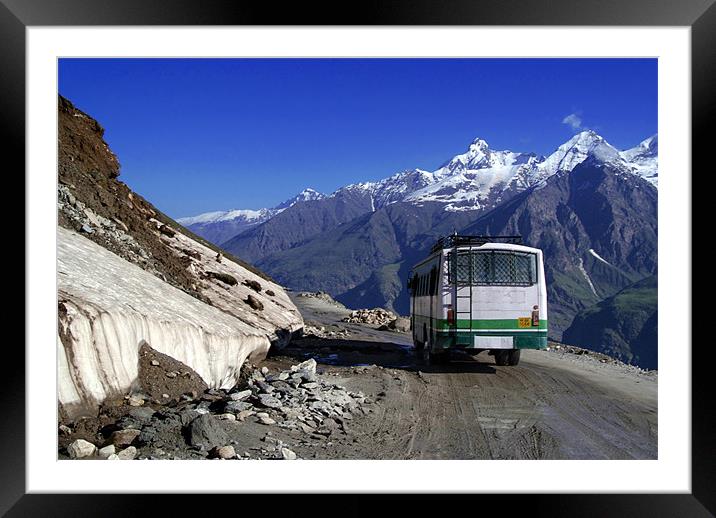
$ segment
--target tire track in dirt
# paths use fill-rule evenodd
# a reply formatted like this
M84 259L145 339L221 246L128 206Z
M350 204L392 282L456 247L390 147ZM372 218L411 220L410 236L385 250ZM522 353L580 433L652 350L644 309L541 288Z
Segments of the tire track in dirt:
M371 442L364 445L366 458L409 459L613 459L656 458L655 411L648 417L650 411L638 402L621 399L578 375L529 363L516 367L500 367L470 359L423 371L420 376L408 371L381 372L381 387L386 396L379 403L380 411L367 420L362 436Z
M620 367L569 355L543 351L523 351L520 365L500 367L484 352L476 357L458 353L447 365L426 366L411 354L408 336L372 329L361 338L358 325L353 331L351 347L361 340L381 346L398 344L405 352L388 356L384 353L358 355L360 364L375 364L379 367L345 378L352 389L375 395L380 393L374 412L352 422L352 448L348 453L338 448L330 450L330 458L403 459L657 459L657 376L641 376ZM314 312L311 317L339 323L342 312L334 309L330 316ZM353 365L354 356L346 356L343 365ZM341 362L340 344L333 348ZM339 344L339 339L325 343Z

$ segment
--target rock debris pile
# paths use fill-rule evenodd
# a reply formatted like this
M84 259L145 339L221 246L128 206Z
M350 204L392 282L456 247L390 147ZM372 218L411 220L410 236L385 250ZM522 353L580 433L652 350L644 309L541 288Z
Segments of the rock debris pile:
M345 306L331 297L328 293L321 291L315 292L301 292L297 294L298 297L313 298L320 299L340 308L345 308Z
M349 316L343 318L343 322L353 323L370 324L380 326L386 325L395 320L398 317L390 311L380 308L375 308L373 309L361 309L352 311Z
M97 425L94 436L86 433L81 438L77 436L82 426L76 423L71 427L61 424L61 452L72 459L105 459L109 460L186 458L207 459L262 459L292 460L299 457L291 447L275 435L279 429L291 430L300 442L329 440L346 434L345 425L356 416L369 413L373 402L361 392L352 392L317 373L315 360L310 359L287 369L272 373L265 367L261 369L248 365L242 370L241 382L230 391L207 389L200 396L195 392L183 394L178 402L172 398L164 405L158 405L156 400L145 394L130 394L113 413L121 416L112 422Z
M336 339L349 337L350 333L347 328L335 325L323 325L320 323L312 321L305 321L303 333L303 337L308 338Z

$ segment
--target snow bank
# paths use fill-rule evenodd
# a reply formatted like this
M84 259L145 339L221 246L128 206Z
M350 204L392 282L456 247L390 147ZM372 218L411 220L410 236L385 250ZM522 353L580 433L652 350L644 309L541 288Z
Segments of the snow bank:
M196 371L210 387L229 388L237 381L241 365L249 356L260 357L266 354L273 340L296 330L303 325L300 315L281 289L273 285L273 290L280 290L281 304L266 304L258 326L244 321L185 293L74 232L58 227L58 347L59 401L71 417L93 409L107 397L125 395L138 377L138 349L144 339L155 349L184 363ZM233 269L244 269L232 262Z

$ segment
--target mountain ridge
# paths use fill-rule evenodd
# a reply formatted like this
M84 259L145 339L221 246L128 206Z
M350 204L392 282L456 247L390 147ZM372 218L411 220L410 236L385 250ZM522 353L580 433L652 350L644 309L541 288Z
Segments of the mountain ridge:
M658 182L658 143L656 135L648 138L633 148L619 152L601 136L590 129L576 134L545 157L534 153L491 149L486 141L476 137L464 153L457 154L433 172L420 169L403 170L381 180L347 184L327 196L307 188L318 196L295 200L288 208L300 202L322 200L349 195L365 198L368 210L373 211L388 204L403 201L419 204L433 201L445 204L445 209L453 211L489 209L560 171L571 170L590 154L599 154L606 160L617 162L633 173L643 177L656 186ZM218 245L226 243L232 238L249 229L267 222L281 211L280 205L272 209L258 209L259 215L248 222L241 209L235 210L236 218L231 217L231 211L219 211L177 220L189 228ZM225 226L219 231L213 230L213 226Z

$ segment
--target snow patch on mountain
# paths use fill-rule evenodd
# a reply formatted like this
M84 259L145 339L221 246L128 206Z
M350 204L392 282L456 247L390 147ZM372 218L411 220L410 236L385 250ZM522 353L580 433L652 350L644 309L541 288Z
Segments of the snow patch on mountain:
M255 210L249 209L237 209L226 211L217 211L205 213L191 217L177 218L177 222L187 227L191 225L198 224L214 223L239 219L249 222L255 222L264 221L281 211L267 208Z
M591 248L588 250L590 254L600 261L606 264L611 266L611 264L600 256L596 251Z
M276 206L274 209L278 209L282 210L300 202L314 201L324 199L325 195L311 188L306 188L297 195L291 198Z
M630 165L633 169L633 172L658 187L658 136L655 135L646 139L635 147L621 152L620 154Z
M251 209L234 209L226 211L216 211L200 214L195 216L179 218L176 221L187 227L198 224L204 224L240 220L257 224L267 220L286 209L299 202L313 201L323 199L325 195L308 187L295 196L272 208L263 208L255 210Z
M585 268L584 269L584 264L582 258L579 258L579 262L578 267L588 284L591 290L595 297L599 298L594 285Z

